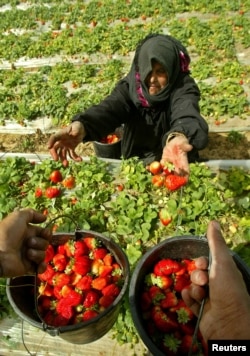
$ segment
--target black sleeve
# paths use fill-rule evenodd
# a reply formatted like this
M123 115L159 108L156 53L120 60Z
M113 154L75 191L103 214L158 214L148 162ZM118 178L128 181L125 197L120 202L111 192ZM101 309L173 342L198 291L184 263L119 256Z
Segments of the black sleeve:
M77 114L73 117L72 121L78 121L82 122L86 130L87 134L84 141L97 141L104 137L108 134L113 132L116 128L120 126L127 121L130 115L129 114L133 107L133 105L129 97L128 87L126 82L122 80L116 86L109 96L108 96L102 101L98 105L94 105L82 113Z
M175 88L170 98L170 130L164 135L163 142L164 147L168 136L172 132L180 132L184 134L188 138L190 143L198 150L205 148L208 142L208 125L204 118L201 116L199 107L200 93L199 89L193 78L188 74L181 74L177 81Z

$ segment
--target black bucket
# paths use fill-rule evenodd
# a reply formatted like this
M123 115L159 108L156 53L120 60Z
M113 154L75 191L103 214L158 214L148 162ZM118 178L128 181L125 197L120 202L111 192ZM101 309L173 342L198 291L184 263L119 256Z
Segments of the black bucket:
M35 276L25 276L8 279L6 289L8 299L15 312L25 321L34 326L48 333L52 336L58 336L68 342L75 344L85 344L90 343L99 339L107 333L112 327L116 321L119 314L120 306L124 295L127 289L129 281L129 263L126 255L120 247L115 242L101 234L91 231L81 230L76 233L82 237L87 236L96 237L112 254L121 267L123 272L124 279L124 283L119 294L112 304L97 316L90 320L71 325L56 327L44 325L36 311L36 305L35 300L36 296L35 285ZM65 238L75 239L75 233L58 233L53 236L52 244L58 245L62 240L61 244L66 242Z
M154 247L145 254L138 263L133 273L130 284L129 291L129 299L133 322L142 340L152 355L162 356L166 355L155 345L145 328L145 322L143 319L141 309L139 296L143 288L145 276L152 271L154 264L161 259L167 258L176 259L191 259L203 256L209 256L209 249L207 239L204 237L187 236L176 237L168 238ZM236 253L231 252L235 262L242 274L250 295L250 269Z
M123 134L123 129L124 128L120 127L115 130L113 134L117 135L119 139L117 142L109 144L96 141L93 142L93 146L96 156L103 158L117 159L121 159L121 154L122 156L121 149L121 142Z

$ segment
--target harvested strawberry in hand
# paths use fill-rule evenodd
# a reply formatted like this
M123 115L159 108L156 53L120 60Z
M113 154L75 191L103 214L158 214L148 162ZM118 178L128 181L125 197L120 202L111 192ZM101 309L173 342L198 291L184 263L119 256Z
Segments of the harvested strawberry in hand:
M165 181L165 185L168 190L173 191L177 190L181 187L187 184L188 181L186 177L184 176L180 176L176 174L170 174L166 176Z
M169 258L164 258L156 262L145 276L139 296L141 312L148 335L160 350L167 355L183 356L188 354L192 346L192 355L206 355L206 351L204 348L204 341L200 333L198 333L198 341L192 345L192 339L196 324L197 319L189 307L185 303L181 295L182 290L190 285L190 275L192 271L196 269L195 261L188 259L176 260Z

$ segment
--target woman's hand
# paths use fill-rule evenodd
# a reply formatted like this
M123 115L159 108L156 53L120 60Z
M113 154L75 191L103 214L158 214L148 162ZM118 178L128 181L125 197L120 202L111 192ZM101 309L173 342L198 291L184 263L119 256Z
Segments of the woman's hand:
M78 121L74 121L67 127L60 130L49 138L48 144L48 148L52 157L56 161L60 159L66 166L68 162L67 156L68 156L75 161L80 161L83 159L78 155L76 154L75 150L78 144L82 142L86 134L84 127L82 123Z
M51 237L51 230L40 227L32 224L38 224L43 222L47 219L43 214L39 213L32 209L25 209L18 211L16 211L10 214L0 222L0 275L7 277L11 277L38 272L40 273L44 271L47 265L44 263L45 253Z
M188 158L187 153L192 150L193 146L189 144L188 140L184 135L182 136L177 136L173 138L168 142L166 144L163 150L162 158L161 160L161 164L163 165L169 162L173 164L174 165L176 174L184 176L188 178L190 172Z
M201 301L206 295L204 286L208 283L209 287L209 292L200 323L200 329L205 341L213 339L215 340L224 339L232 340L239 339L250 339L250 297L247 291L242 275L236 265L223 238L219 224L215 221L211 221L208 227L207 237L212 257L212 262L209 275L206 269L208 264L207 260L203 258L197 258L196 263L197 269L191 275L192 284L189 288L183 290L182 295L185 302L197 316L199 311Z

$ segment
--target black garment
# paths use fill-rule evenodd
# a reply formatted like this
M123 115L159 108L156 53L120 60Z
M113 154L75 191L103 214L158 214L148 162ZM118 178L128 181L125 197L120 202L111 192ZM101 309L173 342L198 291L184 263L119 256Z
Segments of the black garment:
M84 141L98 141L124 123L124 131L122 143L122 157L127 158L135 156L142 158L146 164L154 160L161 160L162 150L166 143L167 136L172 132L183 132L194 148L189 155L189 162L197 159L197 151L206 147L208 138L208 125L200 114L199 107L200 92L194 80L190 75L188 68L190 60L185 48L176 40L169 36L161 35L150 35L138 45L130 71L127 76L118 83L110 95L99 104L91 107L84 112L76 115L73 119L82 122L87 133ZM167 86L154 96L149 95L145 82L146 77L152 71L151 64L152 58L163 65L167 72L169 81Z

